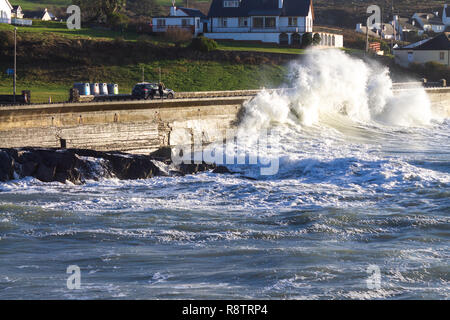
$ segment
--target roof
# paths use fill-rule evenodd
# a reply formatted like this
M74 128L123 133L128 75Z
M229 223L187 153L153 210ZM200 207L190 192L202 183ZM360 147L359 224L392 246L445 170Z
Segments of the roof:
M213 0L207 17L242 17L260 15L292 16L308 16L312 4L312 0L283 0L283 8L278 8L278 4L279 0L240 0L240 4L239 7L223 7L223 0Z
M9 1L7 0L5 0L6 3L10 8L12 11L13 7Z
M426 41L421 41L422 43L416 46L414 46L414 44L408 46L397 49L398 50L450 50L450 32L446 32Z
M15 12L20 8L22 7L19 5L13 5L13 9L11 9Z
M417 15L422 22L423 24L438 25L444 25L441 19L442 18L440 18L434 14L428 13L417 13L414 15Z
M193 17L197 17L206 18L206 14L205 16L200 10L196 9L180 7L178 7L177 10L180 10L187 14L188 16Z
M446 16L449 17L450 17L450 7L448 6L445 8L444 9L446 13Z
M398 22L403 29L407 29L409 30L416 31L421 30L421 29L420 25L416 24L414 25L412 24L412 20L408 18L400 18L399 17Z

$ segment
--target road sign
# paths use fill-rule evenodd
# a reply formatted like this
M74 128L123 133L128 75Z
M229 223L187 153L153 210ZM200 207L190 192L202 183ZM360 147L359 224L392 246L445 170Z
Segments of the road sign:
M14 75L14 69L7 69L6 73L8 73L6 74L10 76Z

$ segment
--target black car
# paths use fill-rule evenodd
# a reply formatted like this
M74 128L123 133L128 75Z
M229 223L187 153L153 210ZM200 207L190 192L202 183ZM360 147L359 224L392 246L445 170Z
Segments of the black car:
M152 99L156 97L159 98L160 96L159 91L158 84L154 83L150 83L144 82L143 83L139 83L135 85L132 91L132 96L138 99ZM174 97L175 92L171 89L164 88L163 93L163 98L173 99Z

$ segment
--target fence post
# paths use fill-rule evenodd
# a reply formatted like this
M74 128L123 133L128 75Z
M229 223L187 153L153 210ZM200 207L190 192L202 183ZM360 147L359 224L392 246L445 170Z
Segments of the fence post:
M446 87L447 85L446 79L441 79L440 82L442 87Z

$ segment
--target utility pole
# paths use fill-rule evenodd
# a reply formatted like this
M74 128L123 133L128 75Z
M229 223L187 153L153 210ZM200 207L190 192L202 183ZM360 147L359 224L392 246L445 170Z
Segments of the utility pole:
M145 71L143 66L142 69L142 82L145 82Z
M161 67L159 67L159 83L161 83Z
M394 34L392 39L391 37L391 54L394 46L394 39L396 35L395 28L396 23L395 25L394 12L394 0L392 0L392 14L393 20Z
M366 56L369 50L369 18L367 18L366 23L366 48L365 52Z
M17 66L17 27L15 27L14 30L14 67L13 86L13 102L15 105L16 101L16 84Z

